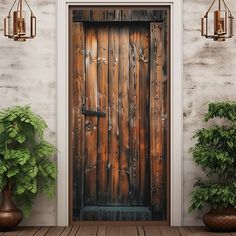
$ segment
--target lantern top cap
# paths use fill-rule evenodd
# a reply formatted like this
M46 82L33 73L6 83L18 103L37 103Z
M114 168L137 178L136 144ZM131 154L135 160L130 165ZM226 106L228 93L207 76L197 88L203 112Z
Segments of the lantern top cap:
M213 1L209 8L205 14L204 17L206 17L211 10L212 10L213 6L217 4L218 1L218 10L222 10L221 9L223 5L225 11L226 9L229 13L231 17L233 17L231 11L225 2L225 0L213 0Z
M25 2L26 5L31 13L32 17L34 15L32 10L30 6L27 1L28 0L14 0L14 1L11 7L8 15L10 16L14 7L17 5L17 11L21 11L22 9L21 10L23 2Z

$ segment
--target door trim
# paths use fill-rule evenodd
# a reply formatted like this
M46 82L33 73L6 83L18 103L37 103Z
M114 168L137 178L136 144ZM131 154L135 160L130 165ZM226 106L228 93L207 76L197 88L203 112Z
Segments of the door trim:
M67 226L69 223L69 116L69 96L68 92L69 84L69 42L68 38L69 34L69 6L77 5L78 6L98 5L103 6L112 6L116 5L125 6L170 6L171 18L170 32L171 36L170 45L171 69L170 73L171 81L171 86L170 90L171 100L170 104L171 110L170 126L171 130L171 134L170 141L171 149L170 153L171 157L170 176L170 222L172 226L182 225L182 187L183 183L182 178L182 162L183 128L182 121L183 117L182 92L182 19L182 0L162 0L161 2L153 0L146 2L143 0L128 0L112 1L90 0L86 1L70 0L59 0L58 5L58 53L57 70L58 74L57 87L57 146L59 151L58 158L58 168L59 172L58 176L57 199L57 226ZM173 19L180 19L174 21Z

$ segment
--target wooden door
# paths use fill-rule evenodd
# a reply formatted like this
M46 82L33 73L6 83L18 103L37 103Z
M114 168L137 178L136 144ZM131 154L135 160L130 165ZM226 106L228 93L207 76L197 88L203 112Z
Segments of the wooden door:
M148 21L138 22L91 22L87 21L73 22L71 29L72 57L71 104L71 140L73 163L73 218L78 220L165 220L167 212L167 181L168 109L167 42L167 26L162 22L152 22ZM85 10L82 14L87 15Z

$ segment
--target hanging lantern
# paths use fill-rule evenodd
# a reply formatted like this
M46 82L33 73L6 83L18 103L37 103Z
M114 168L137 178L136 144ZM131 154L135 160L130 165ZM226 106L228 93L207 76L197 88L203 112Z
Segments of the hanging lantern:
M4 35L16 41L26 41L26 39L31 39L35 37L36 35L36 18L33 13L27 1L28 0L15 0L10 10L8 15L4 20ZM23 10L23 6L27 8L27 12ZM27 14L29 14L28 18Z
M226 38L232 38L233 34L233 23L234 17L233 17L231 12L227 5L226 6L225 0L214 0L207 12L206 11L205 15L201 20L201 34L207 38L212 39L216 41L225 41Z

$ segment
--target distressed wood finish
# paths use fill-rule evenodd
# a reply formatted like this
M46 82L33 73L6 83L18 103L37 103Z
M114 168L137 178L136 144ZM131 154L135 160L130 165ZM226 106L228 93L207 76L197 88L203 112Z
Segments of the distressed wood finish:
M73 65L72 91L71 124L73 151L73 210L73 219L82 221L105 220L135 220L140 221L161 220L165 221L167 217L167 172L168 124L169 94L167 34L166 34L167 26L159 22L147 22L153 15L155 11L137 10L127 9L98 9L91 11L81 11L76 15L82 19L86 18L88 22L77 22L72 24L72 35L73 51L71 49ZM125 22L105 23L104 19L113 21L138 21L129 23ZM106 114L102 117L97 115L100 111ZM145 232L139 227L140 236ZM85 109L91 113L81 112ZM162 11L163 16L166 11Z
M98 191L97 189L98 199L97 204L102 205L107 204L108 196L108 177L107 173L108 159L108 115L105 117L98 118L98 151L97 155L98 163L97 179L98 183ZM98 28L98 32L97 36L98 40L98 90L97 94L98 98L98 110L108 113L108 60L109 62L108 55L108 26L102 26Z
M73 135L72 136L74 145L73 146L73 177L74 181L73 185L74 191L73 204L74 210L74 214L78 214L78 212L83 206L84 178L83 180L84 168L84 158L85 160L84 151L84 121L84 117L82 114L81 110L83 103L83 99L85 96L85 49L85 39L83 23L73 23L72 27L73 37L72 36L73 44L73 65L74 63L73 81L72 85L73 89L72 110L72 128ZM82 192L77 198L76 192Z
M129 201L131 205L138 205L139 203L139 160L139 148L140 144L139 140L140 122L140 106L139 102L140 96L140 61L139 63L140 55L140 32L138 27L134 26L135 27L130 27L130 37L129 41L130 47L129 60L130 66L129 70L130 74L129 85L129 163L130 185L129 189L130 193L130 197Z
M120 204L128 204L129 198L129 157L129 126L128 122L129 118L129 27L124 25L124 26L120 28L119 54L119 62L120 60L119 69L119 118L118 116L119 122L119 200Z
M85 173L85 200L86 204L91 205L97 205L97 182L96 184L97 176L97 117L92 117L86 116L86 125L85 123L86 131L86 145L85 143L86 150ZM86 89L86 105L88 110L97 110L97 30L95 27L87 26L86 29Z
M132 225L130 226L122 225L117 226L111 225L106 226L97 224L92 226L90 225L77 226L63 227L19 227L15 230L10 232L0 232L0 235L9 236L27 235L30 236L75 236L128 236L174 236L206 236L210 235L219 236L233 236L236 234L232 232L224 233L211 232L205 227L173 227L151 226L142 226L142 224L136 226Z
M139 163L140 167L139 177L140 193L140 204L144 204L144 205L149 203L149 195L150 181L149 149L149 118L150 120L149 113L149 38L150 40L149 31L149 27L141 26L140 29L141 33L140 40L141 51L139 61L140 59L140 99L139 103L140 107L140 132L139 130L140 136L140 147L139 145L140 153L140 159Z
M109 8L108 10L89 10L83 9L85 10L76 10L78 9L73 10L73 21L76 22L86 21L93 22L95 21L100 22L112 21L119 22L126 21L149 22L153 21L157 22L161 22L164 20L165 12L166 11L160 10L138 10L132 9L134 10L126 9L113 9Z
M118 73L119 63L119 31L118 27L112 26L109 29L109 88L109 125L108 129L109 133L109 166L108 164L109 182L108 186L109 192L109 204L118 204L119 186L119 137L118 114L118 85L119 71Z
M151 174L151 203L154 209L158 211L161 211L163 207L163 157L162 159L163 151L163 147L162 118L162 111L163 93L162 89L163 75L163 47L162 43L163 38L162 33L162 23L150 23L150 45L151 49L150 58L151 58L150 65L150 152Z

